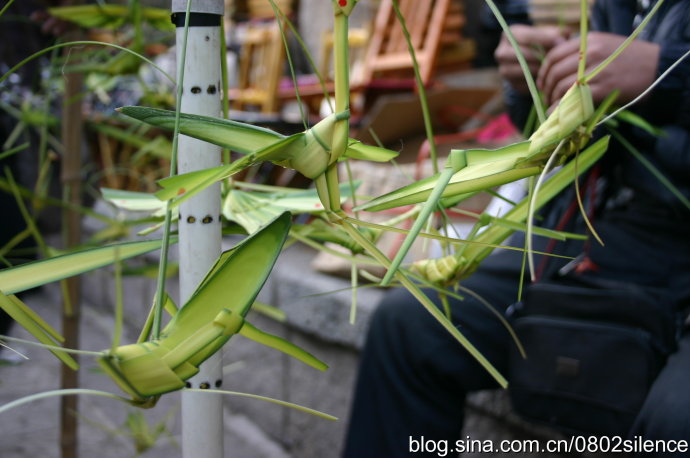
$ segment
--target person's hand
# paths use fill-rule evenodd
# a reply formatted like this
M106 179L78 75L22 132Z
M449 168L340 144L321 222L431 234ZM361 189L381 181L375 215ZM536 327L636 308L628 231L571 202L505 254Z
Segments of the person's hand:
M545 26L535 27L520 24L511 26L511 31L520 47L532 75L536 76L545 54L559 44L566 41L568 31L555 26ZM508 81L515 90L524 94L528 93L527 83L512 46L504 34L494 54L501 76Z
M617 102L624 103L630 101L644 91L654 80L656 76L660 49L658 44L639 40L635 40L605 69L589 82L594 102L600 102L611 92L616 89L621 90ZM548 104L553 104L558 101L577 78L579 54L579 38L573 38L556 46L548 52L538 74L537 86L543 92ZM625 40L624 36L599 32L590 32L588 36L586 62L587 70L591 70L608 57Z

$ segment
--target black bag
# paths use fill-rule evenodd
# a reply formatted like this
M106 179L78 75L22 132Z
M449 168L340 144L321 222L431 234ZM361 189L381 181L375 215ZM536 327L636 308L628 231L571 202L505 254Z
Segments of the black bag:
M508 310L513 326L525 349L527 358L523 359L513 344L510 357L509 390L514 409L525 418L550 425L570 434L605 435L626 435L639 411L651 385L675 344L675 316L667 302L651 296L633 285L571 280L567 283L536 283L526 290L523 302L514 305Z

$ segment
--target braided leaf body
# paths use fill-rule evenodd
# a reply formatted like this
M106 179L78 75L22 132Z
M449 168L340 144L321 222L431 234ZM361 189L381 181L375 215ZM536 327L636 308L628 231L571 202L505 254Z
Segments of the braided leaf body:
M419 260L413 263L412 267L412 271L418 274L430 282L442 286L446 286L454 283L456 275L460 267L466 263L465 257L454 255L449 255L440 258Z
M586 123L594 113L594 109L590 87L586 84L575 83L565 94L556 108L547 119L534 133L530 138L529 151L529 156L533 156L541 151L545 148L558 142L563 139L568 137L580 126Z

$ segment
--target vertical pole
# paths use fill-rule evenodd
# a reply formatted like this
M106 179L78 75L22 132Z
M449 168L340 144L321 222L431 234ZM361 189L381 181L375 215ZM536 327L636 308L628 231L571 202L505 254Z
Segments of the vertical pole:
M220 90L221 71L220 26L224 9L223 0L193 0L189 21L189 31L186 51L182 47L187 0L172 0L172 18L177 28L177 57L180 62L182 53L186 52L181 108L182 112L218 117L221 111ZM181 205L179 211L180 299L183 304L191 295L221 252L220 193L220 183L208 188ZM223 437L223 415L222 400L220 396L191 392L182 392L182 438L183 458L222 458L224 454ZM221 165L221 148L186 136L179 136L178 174ZM206 389L219 387L222 383L222 355L220 351L201 365L199 374L188 380L187 387Z
M81 161L82 129L83 125L80 94L83 86L83 75L79 73L64 74L65 84L62 106L62 122L61 133L64 150L61 167L61 183L65 192L64 198L70 205L81 206ZM78 276L65 280L65 300L62 319L64 343L66 348L79 348L80 292L80 280ZM60 399L60 446L62 458L76 458L78 454L78 429L77 418L78 396L65 396ZM63 225L64 243L66 248L78 245L81 240L81 220L78 212L66 208L63 212ZM79 382L78 372L62 364L61 369L61 388L66 389L78 388ZM77 32L72 32L72 39L76 38Z

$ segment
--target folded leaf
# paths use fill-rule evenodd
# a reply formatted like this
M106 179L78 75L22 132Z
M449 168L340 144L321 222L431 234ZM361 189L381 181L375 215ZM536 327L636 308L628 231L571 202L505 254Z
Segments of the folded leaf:
M160 239L140 242L128 242L110 245L67 254L23 264L19 266L0 270L0 289L7 294L12 294L36 287L51 282L60 280L111 264L118 260L122 260L156 250L160 248ZM177 240L173 239L172 244Z
M175 334L175 341L181 342L189 332L213 320L220 310L226 308L245 317L272 268L286 238L291 224L290 214L286 212L263 229L247 238L238 245L222 254L195 292L179 311L164 330L161 335Z
M374 162L387 162L398 156L398 152L375 146L363 144L361 142L350 139L350 142L347 148L345 156L353 159L366 160Z
M451 155L458 163L454 166L461 169L453 174L441 197L443 202L447 199L453 204L480 191L526 177L538 174L541 168L536 166L526 167L516 167L517 163L526 157L529 146L528 142L522 142L494 150L479 149L467 150L451 150ZM377 211L425 202L431 194L441 174L441 172L433 176L423 179L376 198L362 205L358 206L355 210ZM460 199L452 199L460 195Z
M101 188L101 193L104 199L110 202L120 208L131 211L144 211L153 212L164 208L165 204L154 195L148 193L120 190L108 188Z
M276 141L286 137L268 129L234 121L205 116L180 113L180 132L185 135L209 142L245 154L255 152L267 147ZM154 126L174 131L175 119L175 112L166 110L144 107L128 106L117 109L120 113ZM397 156L396 152L373 146L365 145L358 141L351 139L345 154L346 157L383 162L387 161Z
M267 160L273 160L282 159L287 148L291 143L299 141L305 134L301 133L289 137L285 137L278 141L269 145L258 152L249 154L231 164L169 177L158 182L163 189L155 194L162 201L174 199L171 206L176 206L212 184L227 178L252 165Z
M140 402L144 402L150 397L183 388L186 380L198 372L198 366L215 352L246 325L244 319L270 272L289 232L291 221L290 214L286 212L256 233L251 235L231 249L224 252L210 269L188 301L176 312L157 340L118 347L104 353L98 362L120 387ZM323 363L311 358L306 353L272 340L273 346L283 349L308 363L318 365ZM250 327L247 332L252 333Z
M229 220L237 222L249 233L254 232L285 211L289 211L293 214L311 213L310 214L323 212L324 208L320 201L316 190L297 190L293 192L250 192L232 188L228 193L223 202L223 215ZM352 192L351 187L347 184L340 184L341 204ZM356 183L355 188L360 184Z
M328 365L324 363L309 353L286 340L281 338L264 332L245 321L244 325L240 330L240 334L245 337L255 341L259 343L281 351L318 370L324 371L328 369Z
M571 135L579 126L583 126L594 114L594 109L590 87L586 84L582 84L575 82L563 96L555 110L549 116L545 122L534 132L530 138L529 147L529 156L533 156L541 151L546 147L557 143L561 140Z
M8 296L0 292L0 309L4 310L6 313L40 342L46 345L53 346L59 346L59 342L64 341L64 338L47 323L15 296ZM52 349L51 348L50 351L70 368L76 370L80 367L73 358L66 353Z
M537 211L552 199L577 178L576 172L583 173L602 157L608 147L610 137L606 136L595 142L579 155L577 159L577 167L574 160L567 163L544 183L534 203L534 210ZM499 244L515 231L511 228L500 225L491 225L474 240L490 244ZM521 223L527 220L529 209L529 198L525 198L504 215L504 219ZM468 260L472 261L475 265L491 253L494 248L475 245L468 245L463 254Z
M185 135L209 142L242 153L247 154L262 149L283 138L284 136L268 129L238 122L206 116L180 113L180 132ZM121 113L151 125L173 131L175 124L175 112L166 110L144 107L128 106L117 109Z
M492 164L487 168L485 163L475 167L468 167L453 175L443 192L441 202L457 203L454 197L468 197L477 192L527 177L536 175L541 171L541 167L532 167L513 169L510 165L514 163L510 160L502 164ZM355 210L378 211L408 205L418 204L424 202L429 198L440 175L436 175L383 195L355 208Z

